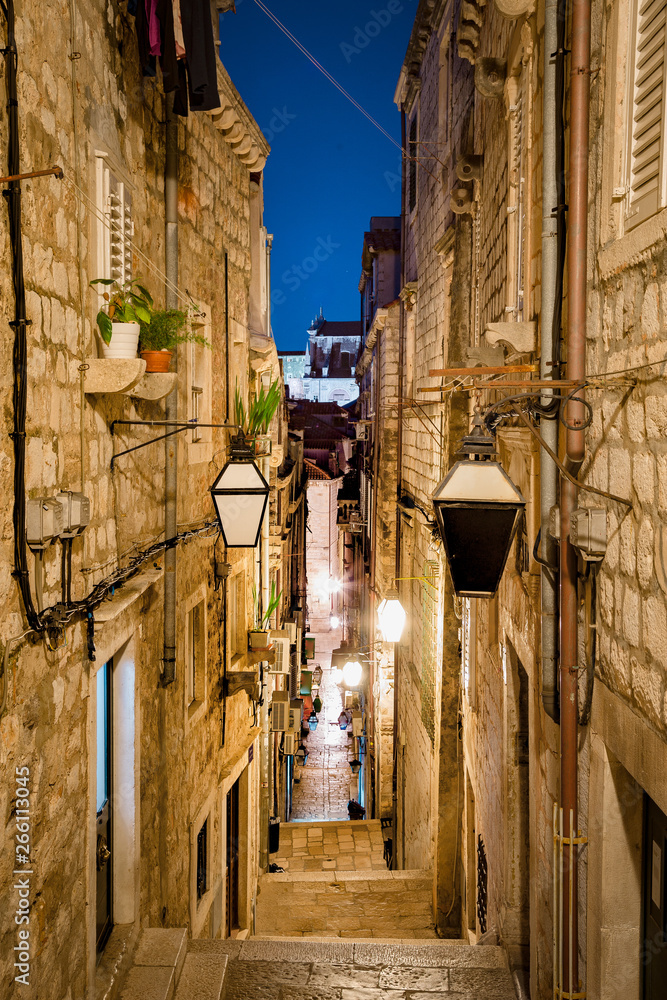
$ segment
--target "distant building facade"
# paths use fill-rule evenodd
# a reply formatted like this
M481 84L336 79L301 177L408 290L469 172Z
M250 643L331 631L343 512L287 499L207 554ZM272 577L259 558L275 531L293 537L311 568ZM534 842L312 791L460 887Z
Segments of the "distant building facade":
M308 329L308 344L304 353L290 352L280 352L286 385L291 399L303 399L320 402L334 402L343 405L353 402L360 394L355 378L355 369L361 346L362 326L361 321L327 321L321 310Z

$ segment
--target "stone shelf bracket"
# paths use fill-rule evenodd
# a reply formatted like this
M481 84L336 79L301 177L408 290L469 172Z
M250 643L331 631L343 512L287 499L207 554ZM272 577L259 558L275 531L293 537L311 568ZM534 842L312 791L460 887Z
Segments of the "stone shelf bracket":
M487 324L484 334L484 339L487 345L494 347L498 345L509 348L512 353L519 354L533 353L537 348L536 340L537 332L537 325L535 321L500 322Z
M86 394L110 394L127 392L136 386L145 377L146 362L141 358L121 359L97 358L87 358L84 363L84 390Z
M137 384L125 392L126 395L151 401L156 401L165 398L172 390L176 384L177 380L177 373L150 373L144 375Z

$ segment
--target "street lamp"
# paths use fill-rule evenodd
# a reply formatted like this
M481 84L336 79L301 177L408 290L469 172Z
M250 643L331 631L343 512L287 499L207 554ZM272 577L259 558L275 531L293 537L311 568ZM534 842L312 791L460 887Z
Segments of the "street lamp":
M385 642L396 643L400 641L406 618L406 613L401 604L396 590L391 590L378 606L377 615L380 629Z
M254 461L252 450L248 447L242 431L231 440L230 457L210 489L225 545L230 548L255 548L258 544L270 487Z
M343 667L343 681L346 688L351 689L358 687L362 679L363 668L358 656L352 654Z
M318 718L316 713L313 709L308 719L308 723L310 731L316 731L318 724Z
M433 494L432 501L450 569L454 589L457 595L476 598L493 596L497 591L513 540L526 504L521 493L496 459L494 438L485 431L481 414L476 414L472 433L464 438L462 451L468 456L455 464Z
M353 776L357 776L361 769L361 760L357 759L349 761L349 762Z

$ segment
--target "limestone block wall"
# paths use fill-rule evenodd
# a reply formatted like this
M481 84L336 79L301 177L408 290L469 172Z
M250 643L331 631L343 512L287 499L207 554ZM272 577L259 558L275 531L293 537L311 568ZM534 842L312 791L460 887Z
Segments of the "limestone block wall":
M127 859L137 883L118 911L126 922L188 926L193 934L221 933L225 782L246 759L254 724L245 693L228 699L223 723L220 689L222 665L222 594L213 581L213 537L209 534L178 547L176 681L166 690L160 684L163 633L161 555L147 564L155 579L122 589L99 612L96 627L97 661L88 661L85 629L77 622L46 642L16 645L9 659L7 709L0 722L0 814L8 843L14 840L10 776L18 766L30 767L33 794L32 841L35 875L31 889L35 993L43 996L84 996L94 974L96 701L95 679L98 666L130 642L135 688L126 690L134 735L119 734L134 762L134 785L114 790L114 807L120 815L134 803L136 856ZM96 170L100 151L132 192L134 266L164 305L164 98L157 84L141 78L131 20L111 7L107 15L86 1L77 5L75 135L68 17L28 2L17 16L21 158L25 170L60 163L66 178L29 181L23 187L24 254L28 319L28 411L26 487L29 497L53 495L57 488L82 489L91 501L91 524L73 546L73 598L80 599L122 560L161 536L164 520L164 447L161 442L120 460L112 475L111 454L155 435L145 428L123 428L114 440L109 432L112 419L164 419L164 405L123 396L80 395L80 366L99 352L93 320L99 304L88 282L99 275ZM246 389L248 368L247 321L250 273L249 172L207 117L194 115L179 124L179 283L210 316L211 422L225 421L226 306L229 312L230 384ZM13 563L11 514L13 458L9 445L12 366L9 334L0 353L4 430L0 469L3 502L0 547L1 643L25 630L16 588L10 576ZM225 456L226 432L215 430L196 446L184 434L179 437L179 528L196 527L212 515L208 489ZM189 722L184 683L186 612L201 598L205 606L206 670L201 712ZM192 907L192 832L208 802L212 808L211 892L205 914ZM47 606L60 599L60 547L46 551L44 599ZM0 922L2 980L8 983L15 930L12 911L5 906ZM179 348L179 416L190 417L187 348ZM245 572L245 611L250 612L251 560L246 554L228 554L234 568ZM0 277L3 313L14 312L9 268ZM0 884L10 886L11 857L5 852L0 863ZM248 819L247 856L256 855L256 829ZM257 772L251 768L246 800L256 804ZM0 216L0 241L10 260L6 214ZM229 258L229 302L225 302L224 249ZM237 111L256 129L238 96Z

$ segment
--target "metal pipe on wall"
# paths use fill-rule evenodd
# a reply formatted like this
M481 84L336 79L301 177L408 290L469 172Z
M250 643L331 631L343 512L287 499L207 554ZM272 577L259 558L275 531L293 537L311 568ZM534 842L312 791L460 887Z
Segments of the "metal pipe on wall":
M558 0L545 0L543 117L542 222L542 261L541 280L542 290L540 375L542 379L558 377L551 364L554 356L554 317L557 288L558 254L557 238L558 226L557 210L558 198L556 175L557 168L556 149L556 67ZM558 584L556 571L541 565L541 630L542 696L543 707L551 719L558 722L557 665L557 642ZM557 502L557 469L551 458L542 449L540 457L540 501L542 558L555 567L559 549L550 534L550 510ZM543 420L541 427L542 436L553 451L557 452L558 423L554 420ZM542 400L545 405L549 405L553 396L547 389Z
M578 689L577 594L577 555L570 541L570 516L577 506L578 488L561 476L560 612L561 616L560 656L561 733L561 804L567 823L565 834L571 841L565 848L566 876L563 886L563 961L561 973L561 987L571 994L579 989L578 969L577 845L571 842L577 835L578 811L577 788ZM591 0L573 0L571 36L570 123L569 151L568 276L567 377L577 383L584 378L585 364L588 196ZM570 472L579 470L584 458L585 448L584 432L585 418L583 402L573 398L567 404L566 461Z
M178 283L178 120L173 110L173 97L167 97L165 179L165 267L166 279L165 300L167 309L176 308L178 304L175 290ZM164 586L163 685L171 684L175 680L176 666L176 603L177 553L176 546L167 546L165 553ZM165 538L168 542L177 535L177 496L178 434L165 439ZM178 387L176 383L166 400L165 420L176 421L178 417ZM172 362L177 370L177 352Z
M263 702L261 708L260 781L260 867L264 872L268 869L269 859L269 811L271 802L269 785L271 770L269 715L268 665L265 661L263 665L263 681L262 686ZM269 606L269 505L267 504L261 531L261 605L263 614ZM270 474L269 458L264 456L261 460L261 472L268 483Z

